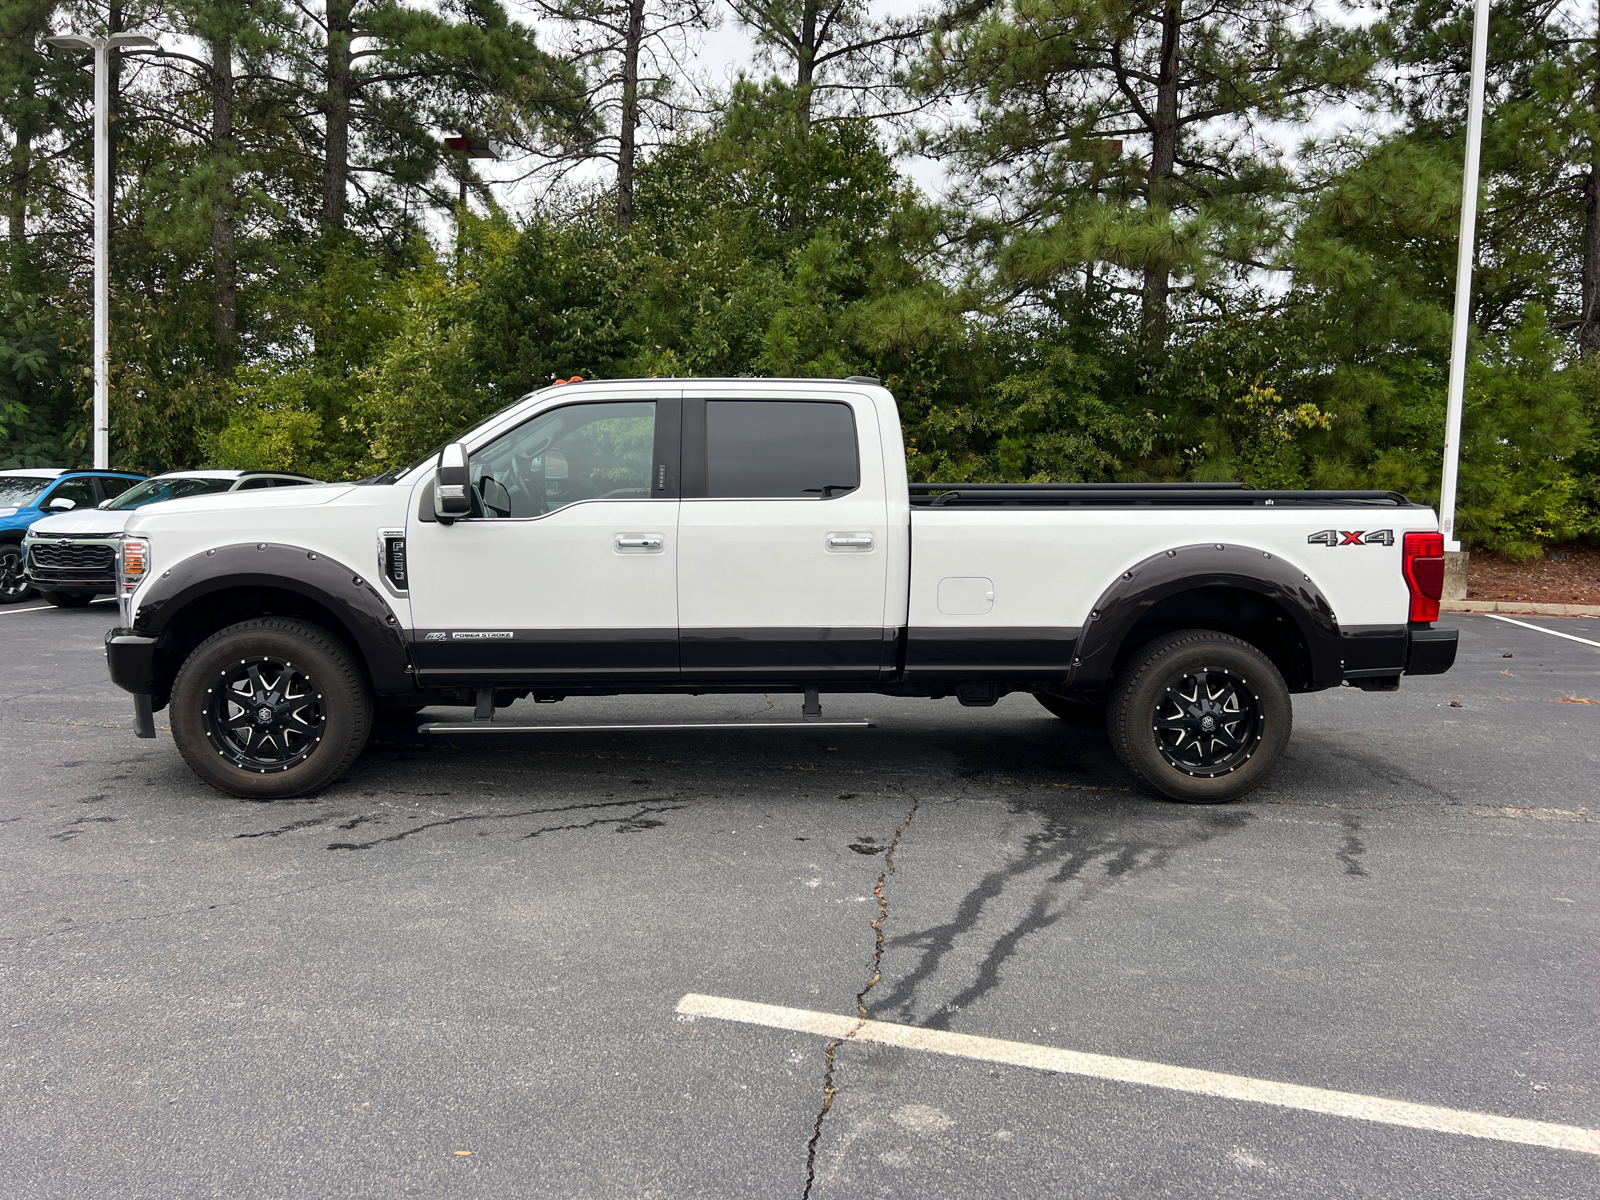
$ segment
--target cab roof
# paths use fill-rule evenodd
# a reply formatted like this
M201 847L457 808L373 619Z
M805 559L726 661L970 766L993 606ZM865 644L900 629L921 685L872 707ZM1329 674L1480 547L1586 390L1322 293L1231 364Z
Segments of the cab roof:
M188 478L193 479L220 479L233 480L257 477L290 478L311 480L311 477L296 472L250 469L195 469L170 471L151 478L162 479Z

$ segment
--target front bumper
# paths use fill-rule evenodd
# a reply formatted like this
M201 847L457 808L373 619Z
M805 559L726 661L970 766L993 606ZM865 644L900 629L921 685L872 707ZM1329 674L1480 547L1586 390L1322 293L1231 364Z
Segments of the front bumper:
M105 636L105 649L110 677L115 684L133 694L135 711L135 737L146 739L155 738L153 715L155 706L153 694L157 683L155 669L156 639L140 635L121 627L110 629Z
M1459 633L1457 629L1411 629L1409 636L1409 643L1405 675L1432 675L1446 673L1453 665L1457 654Z
M105 636L105 650L110 678L117 686L136 695L150 696L156 689L155 655L157 639L137 634L129 629L119 627L108 630Z

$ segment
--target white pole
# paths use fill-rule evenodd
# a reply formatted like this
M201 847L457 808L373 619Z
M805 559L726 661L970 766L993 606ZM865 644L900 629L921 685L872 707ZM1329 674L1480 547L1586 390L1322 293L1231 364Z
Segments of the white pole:
M1469 103L1451 359L1448 386L1442 486L1439 513L1446 551L1459 553L1461 546L1455 535L1455 525L1462 416L1470 318L1485 85L1489 0L1475 0L1472 61L1469 88Z
M96 469L109 468L109 270L110 180L108 119L109 109L109 60L107 40L96 38L94 42L95 59L94 166L94 205L93 450L93 464Z

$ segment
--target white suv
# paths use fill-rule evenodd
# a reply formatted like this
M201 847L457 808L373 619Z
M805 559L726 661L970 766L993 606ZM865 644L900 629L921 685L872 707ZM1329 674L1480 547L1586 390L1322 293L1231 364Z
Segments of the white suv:
M45 600L60 607L83 607L97 595L109 595L116 591L116 549L132 511L165 501L219 493L250 491L323 482L309 477L279 472L220 469L170 472L144 481L92 509L78 509L35 521L22 543L25 575Z

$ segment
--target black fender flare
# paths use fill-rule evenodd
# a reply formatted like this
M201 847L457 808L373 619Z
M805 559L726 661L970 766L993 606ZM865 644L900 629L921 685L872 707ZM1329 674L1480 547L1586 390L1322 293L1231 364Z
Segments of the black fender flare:
M130 633L158 639L177 615L208 595L236 588L266 588L292 592L314 602L340 618L366 664L374 689L380 695L408 692L414 688L414 677L401 622L379 590L361 573L321 553L297 546L262 542L219 547L196 554L163 571L140 597Z
M1338 685L1342 678L1342 645L1338 622L1325 596L1305 572L1265 550L1237 545L1210 543L1173 548L1145 559L1122 574L1097 600L1081 637L1068 688L1087 692L1104 686L1113 676L1120 647L1133 628L1158 602L1180 592L1209 587L1224 587L1250 592L1274 603L1290 615L1309 653L1310 686L1314 690Z

